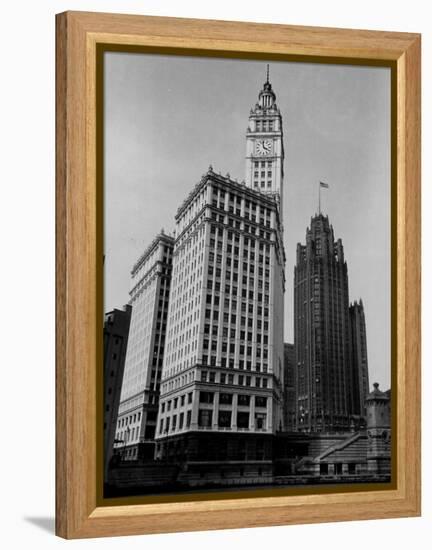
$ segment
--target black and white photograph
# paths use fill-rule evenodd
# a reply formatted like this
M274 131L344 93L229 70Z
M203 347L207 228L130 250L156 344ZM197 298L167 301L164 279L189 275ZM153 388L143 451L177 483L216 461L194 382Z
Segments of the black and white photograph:
M103 161L104 413L104 494L106 498L204 491L250 490L371 484L389 484L392 480L392 384L391 71L389 67L118 52L105 52L103 92Z

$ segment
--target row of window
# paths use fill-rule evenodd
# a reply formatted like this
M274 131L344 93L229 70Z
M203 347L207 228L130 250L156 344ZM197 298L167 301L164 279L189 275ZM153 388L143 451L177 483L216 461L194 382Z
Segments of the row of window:
M177 377L173 379L168 382L162 383L161 388L161 393L162 395L174 389L185 386L185 385L194 381L195 379L195 370L190 370L190 371ZM175 367L170 369L164 369L163 375L163 379L170 377L174 373L180 372L180 364ZM196 361L196 358L193 359Z
M254 183L254 188L257 189L267 190L268 191L272 189L272 180L267 180L267 183L265 180L257 181L259 180L254 180L253 185Z
M171 411L171 407L172 405L173 409L177 409L179 406L182 407L186 404L186 398L187 400L187 404L191 404L192 402L193 393L191 391L190 393L181 395L182 396L175 397L174 399L166 401L161 403L161 413L165 413L165 407L167 411Z
M221 367L237 368L241 370L253 371L267 373L268 371L268 365L266 362L262 362L257 361L254 366L251 361L246 361L243 359L239 359L238 364L235 361L233 356L229 357L221 357L219 361ZM217 358L216 354L211 354L210 356L206 355L202 355L202 365L207 366L217 366ZM263 380L263 387L267 387L267 380ZM241 386L243 383L242 378L238 382ZM259 384L257 379L256 384ZM234 383L229 381L228 383ZM260 387L259 385L256 387ZM267 353L266 356L267 359Z
M254 236L258 236L261 238L269 240L271 239L271 233L262 229L261 229L259 225L253 226L248 225L246 222L231 218L232 217L222 215L218 215L216 212L212 212L211 217L212 220L227 225L236 229L241 230ZM270 228L270 224L266 224L267 227Z
M223 317L219 313L218 309L205 309L205 319L208 320L213 319L213 321L219 321L227 324L231 322L232 326L237 323L237 315L226 312L223 313ZM247 317L242 315L240 318L240 327L245 327L252 328L254 319L253 317L245 318ZM257 315L261 316L264 311L264 317L268 318L269 311L268 307L262 308L262 306L257 306ZM247 297L251 300L253 300L255 295L253 291L249 291L245 297ZM262 304L263 298L262 293L258 293L258 299ZM269 299L268 295L264 295L264 303L268 304ZM267 336L262 337L267 339ZM217 308L220 306L213 306Z
M223 189L216 187L212 187L212 194L213 200L216 199L221 203L225 203L226 196L228 199L228 205L236 208L240 208L242 203L242 197L239 196L232 193L225 192ZM271 216L271 209L261 204L259 204L251 200L244 198L244 208L247 212L250 210L253 214L259 209L261 215ZM271 168L271 162L268 162L268 167ZM263 167L264 162L260 163Z
M251 429L266 430L266 420L267 416L266 413L255 413L253 418L254 422L252 426L250 426L250 413L245 411L237 411L236 418L236 427L240 429ZM220 428L233 428L232 423L233 415L231 410L220 410L218 413L217 426ZM198 426L204 428L208 428L212 427L213 410L209 409L199 409L198 420Z
M189 429L191 422L191 411L187 411L185 415L182 411L181 414L169 416L165 418L161 418L159 424L159 434L167 434L177 431L181 431L184 427ZM217 418L217 427L232 429L233 414L231 410L219 410ZM199 409L198 414L198 426L201 428L212 428L213 411L210 409ZM236 428L247 430L251 428L250 423L250 413L245 411L237 411L236 417ZM255 420L251 429L266 430L267 413L255 413L253 418Z
M159 424L159 433L161 434L171 432L185 428L189 428L191 423L191 410L188 410L186 413L182 412L178 415L173 415L166 418L161 418ZM179 422L177 426L177 417ZM184 427L184 422L186 419L185 425Z
M269 120L263 119L265 120L255 120L255 131L265 131L263 132L269 131L273 131L275 128L274 120Z
M257 243L259 243L259 251L262 252L266 251L268 254L270 251L270 245L257 240L254 236L248 236L244 235L243 240L244 248L247 248L249 246L254 249ZM233 244L238 245L240 242L240 236L238 233L228 230L226 232L227 240L227 244ZM224 228L219 227L214 224L210 224L210 235L218 236L220 240L223 238L224 232Z
M252 354L252 345L244 346L244 339L239 342L234 342L228 343L223 341L220 346L221 352L226 353L234 354L237 350L241 356L245 355L251 358ZM216 351L218 347L218 340L205 338L203 342L203 351L205 352L210 350L212 351ZM265 335L257 335L257 339L261 336L257 343L268 344L268 337L265 333ZM256 351L256 357L261 357L261 348L257 346ZM263 357L267 359L268 353L267 347L262 350L263 354Z
M118 428L124 427L129 425L138 421L139 422L141 418L141 412L138 412L122 418L118 420Z
M131 429L133 430L127 429L129 430L118 431L116 435L116 443L120 445L122 444L125 445L129 443L138 441L139 437L139 427L135 427Z
M244 220L248 220L257 224L264 225L269 228L271 227L271 220L270 209L268 214L266 214L266 209L262 209L258 214L255 210L251 212L251 211L245 209L242 213L241 207L234 208L234 206L230 206L226 207L225 204L216 198L212 200L212 205L220 210L226 211L230 214L234 214L239 217L243 218ZM219 218L223 224L224 217L219 214ZM265 177L265 171L261 171L261 177ZM271 178L272 172L268 170L268 177ZM255 177L258 177L258 172L254 172Z
M249 407L251 403L252 399L254 399L254 404L256 408L267 408L267 396L252 396L248 394L237 394L237 406ZM200 391L199 402L207 404L213 404L215 399L215 393L206 391ZM219 404L224 405L233 405L233 399L236 394L228 393L223 393L222 391L219 395ZM202 376L207 373L203 371ZM210 373L210 377L213 373Z

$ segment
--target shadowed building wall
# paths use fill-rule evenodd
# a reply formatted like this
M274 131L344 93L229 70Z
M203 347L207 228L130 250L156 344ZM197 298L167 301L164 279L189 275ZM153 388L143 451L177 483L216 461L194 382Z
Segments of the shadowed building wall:
M296 381L295 376L296 372L295 367L295 354L294 345L286 342L284 345L284 431L291 432L296 429Z
M115 438L121 388L123 379L125 361L129 331L131 314L131 305L126 305L123 310L115 309L105 314L104 329L104 453L105 475L112 455Z
M366 414L365 401L369 393L369 382L368 363L367 348L366 327L364 309L361 298L359 302L355 301L351 304L349 309L351 332L352 356L353 413L365 417Z

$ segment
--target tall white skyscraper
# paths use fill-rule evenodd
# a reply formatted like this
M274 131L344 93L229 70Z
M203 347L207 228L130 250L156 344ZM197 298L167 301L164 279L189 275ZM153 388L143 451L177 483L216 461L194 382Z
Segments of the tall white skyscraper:
M228 178L216 174L210 168L177 212L172 281L156 438L160 456L168 449L162 444L191 432L271 434L282 428L283 326L284 258L278 205L274 197L251 189ZM171 444L172 452L185 452L184 446Z

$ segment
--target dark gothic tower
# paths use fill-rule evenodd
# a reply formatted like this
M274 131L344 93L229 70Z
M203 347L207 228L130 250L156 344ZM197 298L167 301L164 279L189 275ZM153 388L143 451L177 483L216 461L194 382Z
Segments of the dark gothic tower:
M311 225L306 234L306 245L297 244L297 258L294 273L294 339L297 371L296 375L297 429L301 431L315 432L344 431L350 427L350 414L352 410L351 359L349 304L347 265L344 258L344 252L341 239L335 240L333 230L327 217L320 213L311 219Z

